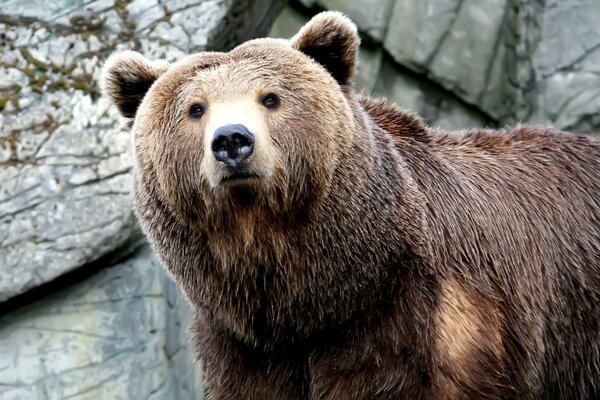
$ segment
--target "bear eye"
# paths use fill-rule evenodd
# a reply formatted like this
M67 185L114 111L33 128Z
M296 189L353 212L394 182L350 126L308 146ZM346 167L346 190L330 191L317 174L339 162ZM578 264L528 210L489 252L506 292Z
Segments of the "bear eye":
M276 94L272 93L269 93L261 98L261 102L263 106L269 109L273 109L277 107L279 104L279 98Z
M194 103L194 104L190 106L189 113L190 117L196 119L201 118L205 112L206 108L207 107L203 104L199 103Z

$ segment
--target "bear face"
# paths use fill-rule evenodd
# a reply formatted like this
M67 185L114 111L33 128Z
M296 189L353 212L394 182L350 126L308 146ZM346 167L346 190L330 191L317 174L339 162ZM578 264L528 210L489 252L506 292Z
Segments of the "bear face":
M355 68L359 40L355 25L338 13L323 13L290 40L260 39L248 42L227 53L202 53L191 56L173 65L148 60L135 52L126 52L110 58L105 71L105 91L125 117L132 119L137 168L152 172L160 196L183 220L216 227L248 226L251 222L230 221L228 217L244 218L249 213L264 221L265 213L281 215L297 212L326 192L339 161L350 149L357 128L348 87ZM223 212L228 207L236 208L236 212Z

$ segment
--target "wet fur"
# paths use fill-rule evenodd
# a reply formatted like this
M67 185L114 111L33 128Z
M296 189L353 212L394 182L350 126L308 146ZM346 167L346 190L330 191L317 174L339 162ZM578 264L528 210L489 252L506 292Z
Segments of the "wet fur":
M271 59L287 43L269 40L248 43L228 54L210 53L189 60L167 72L144 99L133 124L136 135L135 207L140 223L170 274L180 284L196 311L195 337L210 399L562 399L598 398L600 379L600 144L592 139L540 127L518 126L513 129L446 132L428 127L417 117L381 100L356 96L348 84L354 60L351 51L330 60L321 46L357 46L345 20L326 12L318 24L334 18L336 30L326 41L320 41L318 25L302 31L293 43L317 50L307 54L336 72L327 80L318 65L303 71L307 61L287 52L275 71L293 70L301 90L324 99L308 111L301 103L283 118L268 120L275 144L287 150L272 178L251 189L232 191L210 190L195 161L203 157L201 137L176 117L181 104L173 95L199 71L234 61L249 71L256 60ZM310 141L288 130L297 126L315 133ZM344 98L333 90L340 84Z

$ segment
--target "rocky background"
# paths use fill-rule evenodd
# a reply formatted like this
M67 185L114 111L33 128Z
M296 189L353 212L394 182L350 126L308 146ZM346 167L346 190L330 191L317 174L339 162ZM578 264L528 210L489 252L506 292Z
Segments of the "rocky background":
M363 40L357 86L368 93L386 96L404 107L421 113L433 125L446 128L493 127L522 121L549 124L555 127L594 134L600 130L600 2L579 0L293 0L286 6L284 0L0 0L0 399L202 399L201 377L187 339L190 313L185 300L163 272L138 231L130 206L131 174L130 136L117 114L99 92L98 77L104 61L113 50L136 49L151 58L179 59L182 55L206 49L227 49L242 41L267 34L278 37L290 37L310 16L323 9L339 9L357 21Z

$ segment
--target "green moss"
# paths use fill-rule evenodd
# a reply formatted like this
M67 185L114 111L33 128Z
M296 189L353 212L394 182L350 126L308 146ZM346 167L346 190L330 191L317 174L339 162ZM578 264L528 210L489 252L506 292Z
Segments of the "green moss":
M132 30L133 32L137 27L137 22L129 19L129 12L127 9L127 7L130 2L126 0L116 0L114 4L115 4L115 11L123 22L128 32L124 36L121 31L118 38L122 40L130 40L133 36Z
M73 25L81 25L85 22L85 18L83 15L79 14L74 14L76 15L72 15L69 19L69 23Z
M132 31L121 31L118 33L118 37L120 41L128 41L134 38L134 35Z
M97 87L93 86L93 80L91 74L85 74L74 75L72 76L71 87L77 90L80 90L87 94L94 95L99 93Z
M42 74L38 76L31 82L34 84L42 85L42 86L47 82L48 78L49 77L45 74Z
M65 67L59 65L53 64L52 63L51 68L52 72L56 73L60 73L64 75L68 75L76 68L76 64L71 64Z
M8 88L6 90L0 91L0 111L4 110L6 106L10 101L14 108L18 109L20 104L19 103L19 99L18 95L21 90L21 86L17 84L13 84Z
M28 239L31 243L38 244L42 242L42 239L37 235L30 235Z
M0 137L0 147L3 148L8 148L12 150L13 156L15 158L16 158L16 154L18 138L19 133L15 131L11 131L8 136Z
M124 22L128 19L129 13L127 9L127 4L128 6L129 2L125 0L116 0L115 2L115 6L114 10Z
M38 69L44 71L48 70L48 65L32 56L28 49L24 48L20 48L19 50L23 58L29 63L33 65Z
M85 82L81 81L75 81L72 83L72 87L78 90L80 90L86 93L89 93L90 89L89 85Z
M35 69L28 67L26 67L20 70L31 80L35 77Z
M50 134L51 134L59 128L62 124L57 121L56 120L52 115L48 113L46 116L47 118L42 125L44 129L44 131L49 133Z
M60 76L56 80L49 83L47 89L51 92L55 92L59 90L64 90L68 89L69 86L67 81L64 77Z
M163 17L162 16L162 20L166 22L170 22L173 14L172 13L169 9L165 7L164 9L164 13L165 13Z
M101 30L106 20L106 16L102 15L92 17L90 20L89 19L85 25L86 29L91 32Z
M114 4L116 8L121 10L125 10L129 2L126 0L116 0Z
M54 118L47 114L47 118L38 125L32 127L32 130L34 134L39 134L46 133L46 132L50 134L56 130L58 126L57 125L54 119Z
M0 93L0 111L4 110L4 109L10 98L10 94L7 92L3 93Z
M40 73L36 74L36 70L27 67L20 70L29 78L29 85L32 89L34 91L39 93L43 93L43 88L45 84L48 80L48 75L45 73Z

